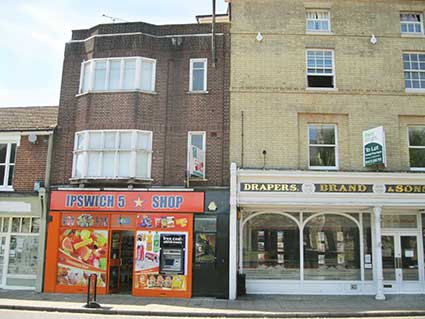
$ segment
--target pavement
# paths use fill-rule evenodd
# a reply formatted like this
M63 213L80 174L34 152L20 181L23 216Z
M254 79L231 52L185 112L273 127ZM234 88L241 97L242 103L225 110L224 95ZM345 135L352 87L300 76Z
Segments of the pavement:
M174 299L166 298L143 298L119 294L98 296L97 301L103 306L98 309L90 309L83 307L86 301L86 295L40 293L32 291L12 290L0 290L0 309L81 313L120 315L157 316L176 317L214 317L243 318L297 318L330 317L336 318L351 317L388 317L411 316L425 316L425 295L388 295L386 301L377 301L371 296L317 296L283 295L250 295L242 297L235 301L211 298Z

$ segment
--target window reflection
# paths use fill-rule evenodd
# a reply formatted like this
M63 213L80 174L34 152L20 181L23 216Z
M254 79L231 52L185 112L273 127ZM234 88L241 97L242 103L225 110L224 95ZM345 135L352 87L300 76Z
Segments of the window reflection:
M244 227L243 254L243 271L246 275L248 279L293 279L298 280L300 275L299 266L299 229L296 223L288 217L280 214L274 214L270 213L256 216L249 220Z
M308 222L304 228L304 278L307 280L360 280L360 253L359 230L355 222L346 217L337 215L326 214L315 217Z

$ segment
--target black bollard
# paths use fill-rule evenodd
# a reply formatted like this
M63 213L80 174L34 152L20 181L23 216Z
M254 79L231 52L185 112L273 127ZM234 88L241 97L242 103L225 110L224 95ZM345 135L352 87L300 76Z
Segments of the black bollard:
M97 296L97 274L90 274L88 278L87 297L87 302L85 306L87 308L99 308L101 307L99 303L98 304L96 300Z

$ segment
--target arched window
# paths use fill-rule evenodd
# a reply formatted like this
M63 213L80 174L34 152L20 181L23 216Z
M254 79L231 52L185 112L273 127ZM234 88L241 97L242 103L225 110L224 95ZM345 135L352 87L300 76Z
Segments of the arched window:
M304 280L361 280L360 261L360 252L359 229L358 223L347 215L327 214L320 214L307 219L303 230L304 248Z
M296 280L300 279L299 263L300 259L299 238L299 228L295 220L288 215L281 213L257 213L246 221L243 230L243 271L246 275L248 279L292 279Z

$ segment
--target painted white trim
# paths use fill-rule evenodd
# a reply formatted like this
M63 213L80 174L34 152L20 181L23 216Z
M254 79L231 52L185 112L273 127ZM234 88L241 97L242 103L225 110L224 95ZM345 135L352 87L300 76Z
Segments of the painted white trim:
M191 58L190 61L190 68L189 87L189 92L194 93L203 92L207 92L208 88L207 79L208 79L207 75L208 71L208 59L206 58ZM194 63L201 63L199 62L203 63L204 67L204 75L203 86L203 90L193 90L193 67Z
M308 149L308 163L309 169L314 170L339 170L339 157L338 132L338 128L337 124L319 123L309 123L307 126ZM334 147L335 151L335 166L312 166L310 165L311 161L310 156L310 147ZM310 127L314 127L312 126L332 126L334 129L334 134L335 144L311 144L310 139Z
M230 172L230 205L229 228L229 299L234 301L237 297L237 248L238 242L237 231L237 184L238 186L237 177L237 166L235 163L231 163Z
M306 32L310 33L311 34L330 34L332 29L331 24L331 11L330 9L318 8L306 8ZM328 30L314 30L308 29L308 22L311 21L327 21L328 23ZM325 11L328 15L328 19L308 19L307 15L310 12L325 13Z
M401 11L400 14L400 32L402 36L423 36L424 34L424 24L423 20L424 16L422 12ZM416 14L420 16L420 23L410 22L405 21L401 21L401 15L403 14ZM407 24L420 25L421 27L421 32L404 32L401 30L402 24Z
M123 33L105 34L97 34L81 40L71 40L66 43L79 43L88 41L95 38L121 36L142 35L150 37L159 39L168 38L189 37L211 37L212 35L211 33L199 34L182 34L168 35L164 35L160 36L142 32L131 32L127 33ZM224 33L217 33L214 35L219 36L224 36Z
M151 180L151 176L153 137L153 131L124 129L126 130L91 130L79 131L75 133L73 157L73 173L71 180L88 179L98 180L101 179L113 180L128 179L133 179ZM102 156L99 161L100 165L97 166L99 176L88 176L88 154L92 152L98 152L103 156L105 151L114 152L114 176L101 176L102 169ZM129 164L130 168L129 173L130 176L119 176L118 171L119 166L118 155L119 151L125 151L130 152L130 160ZM136 158L137 152L144 152L148 154L147 165L147 176L136 176L136 167L137 163ZM88 149L90 133L101 133L101 141L102 145L100 149L94 150L90 150ZM123 150L119 150L119 139L117 135L123 133L132 133L131 140L131 145L129 149ZM115 133L115 147L110 149L104 149L103 145L104 139L104 134L107 132L111 132ZM137 134L140 133L147 134L149 137L149 144L147 149L137 149ZM76 170L76 161L77 155L82 155L83 159L82 176L75 176ZM80 150L77 149L77 143L79 135L84 135L85 139L84 144Z
M306 70L306 90L312 90L333 91L337 90L336 80L336 76L335 55L335 51L334 49L312 48L307 48L305 51L306 67L305 72ZM308 71L308 52L312 52L313 51L332 52L332 73L323 73L317 74L319 73L309 74ZM308 84L308 76L332 76L333 78L333 87L310 87Z
M89 93L132 92L137 91L150 93L155 92L156 78L156 59L138 56L128 56L124 57L96 58L81 62L81 69L79 90L77 96ZM110 90L110 65L111 61L120 61L120 69L119 88L117 89ZM124 88L125 62L135 60L135 73L133 81L133 88ZM96 63L105 63L105 81L102 89L95 89L94 86ZM151 90L142 90L142 76L143 78L142 67L143 63L152 63L151 86ZM84 89L83 84L87 80L84 73L85 65L89 65L90 69L88 76L89 85L87 91Z

